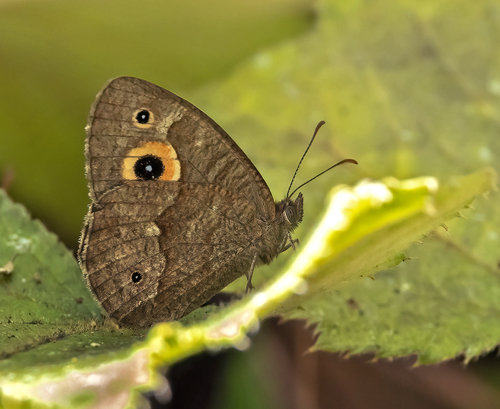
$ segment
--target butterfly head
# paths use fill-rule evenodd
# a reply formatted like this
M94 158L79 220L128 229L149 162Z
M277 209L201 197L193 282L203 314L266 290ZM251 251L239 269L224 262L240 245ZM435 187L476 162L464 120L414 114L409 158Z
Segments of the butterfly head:
M296 229L302 220L303 216L303 196L300 192L295 201L288 197L281 201L276 204L276 212L279 216L281 221L286 225L288 231L292 231Z

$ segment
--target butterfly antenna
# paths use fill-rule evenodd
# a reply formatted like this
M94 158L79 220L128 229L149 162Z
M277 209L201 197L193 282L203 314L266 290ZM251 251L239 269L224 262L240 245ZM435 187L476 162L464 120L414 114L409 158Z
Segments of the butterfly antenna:
M345 159L331 166L312 178L307 181L303 183L299 186L290 194L289 193L292 186L297 173L300 167L302 162L311 146L319 130L325 123L325 121L320 121L317 126L309 143L297 166L288 189L286 197L288 198L294 195L294 193L302 187L330 170L335 167L345 163L349 163L358 164L357 160L351 159Z
M319 130L325 123L325 121L320 121L317 125L314 132L312 137L308 145L299 162L294 173L289 186L286 197L288 198L292 195L287 194L289 193L292 186L297 173L301 165L301 164L309 150Z
M312 178L307 181L303 183L295 189L294 190L289 197L293 196L294 193L302 187L330 170L335 167L345 163L349 163L358 164L357 160L351 159L345 159L331 166Z

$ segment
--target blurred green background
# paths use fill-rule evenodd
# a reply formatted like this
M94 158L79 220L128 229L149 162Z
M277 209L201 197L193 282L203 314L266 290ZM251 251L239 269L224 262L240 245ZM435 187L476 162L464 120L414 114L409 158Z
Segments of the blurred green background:
M84 170L83 148L87 115L94 97L108 79L123 75L137 76L158 84L181 95L223 76L259 49L295 36L311 27L314 17L311 0L236 1L218 0L209 2L199 1L186 2L146 0L141 2L129 1L8 1L0 2L0 119L0 173L3 178L3 184L14 199L25 204L35 217L39 218L71 248L75 248L88 201Z

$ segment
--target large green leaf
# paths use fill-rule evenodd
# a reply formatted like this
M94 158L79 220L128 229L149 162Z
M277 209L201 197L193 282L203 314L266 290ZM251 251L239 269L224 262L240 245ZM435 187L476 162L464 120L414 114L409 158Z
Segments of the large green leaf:
M0 364L1 395L0 401L6 408L30 403L39 407L46 405L89 407L106 401L117 407L135 404L141 391L160 387L161 379L157 373L159 369L204 349L216 350L228 346L244 347L249 343L245 333L258 326L260 320L271 313L292 314L303 311L311 320L310 304L316 313L320 304L317 300L319 294L333 291L340 281L355 279L396 264L405 259L400 254L406 246L453 215L476 195L489 190L495 177L490 169L479 173L457 179L453 184L440 186L435 178L422 178L401 182L391 179L384 183L364 181L354 188L340 187L334 189L329 206L313 235L286 270L259 291L208 316L203 308L196 311L182 323L177 322L157 324L142 342L140 333L115 329L109 324L95 324L95 303L83 302L91 312L78 312L70 316L63 313L75 307L70 298L69 307L64 300L64 292L59 290L60 297L54 297L51 287L66 278L74 285L76 295L89 299L79 277L74 276L74 259L66 252L65 256L73 262L65 265L67 272L46 275L44 292L31 294L31 302L37 305L49 304L55 308L39 308L36 323L2 317L3 335L0 346L4 350L8 350ZM17 247L11 256L13 268L7 277L14 279L2 282L2 300L7 307L25 295L17 283L26 283L43 265L39 256L36 263L27 266L20 260L41 253L36 246ZM49 234L36 222L30 222L18 205L13 205L3 194L0 217L4 220L7 240L0 247L9 248L13 236L22 237L29 242L47 241ZM23 330L35 324L40 332L61 328L59 333L38 343L32 342L32 334ZM56 252L62 246L56 242L47 253ZM321 336L330 343L334 340L327 331ZM64 320L52 312L59 305ZM19 317L23 316L24 306L18 306ZM16 336L15 351L9 340ZM51 302L46 301L48 292L52 295ZM328 320L321 323L328 329ZM57 265L61 262L56 259L51 262ZM324 305L322 312L329 311Z

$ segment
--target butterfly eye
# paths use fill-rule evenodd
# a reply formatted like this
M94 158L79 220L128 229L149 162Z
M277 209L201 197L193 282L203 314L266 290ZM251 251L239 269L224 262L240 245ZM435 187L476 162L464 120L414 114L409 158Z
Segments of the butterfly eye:
M283 214L286 220L287 220L290 224L294 214L293 209L289 206L287 206L284 210Z
M137 283L142 280L142 275L138 272L134 272L131 277L133 283Z
M153 155L146 155L141 157L135 162L134 167L134 172L137 178L143 180L157 180L163 175L165 171L165 167L162 160L158 157Z
M150 128L153 124L154 120L154 116L152 112L149 110L142 108L134 112L133 117L133 121L134 125L140 128L146 128L144 129Z

